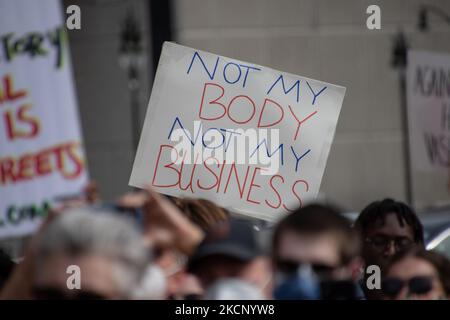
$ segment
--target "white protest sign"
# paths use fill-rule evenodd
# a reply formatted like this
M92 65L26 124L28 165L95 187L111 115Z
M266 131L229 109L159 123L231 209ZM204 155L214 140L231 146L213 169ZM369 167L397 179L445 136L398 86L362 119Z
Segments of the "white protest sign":
M143 128L129 184L138 187L151 186L162 193L174 196L197 197L211 200L233 211L268 220L278 219L282 213L296 208L317 195L331 145L346 88L291 74L166 42L163 47Z
M0 40L2 44L0 48L0 237L20 236L34 231L53 202L58 197L79 193L87 180L84 157L71 69L68 44L63 21L63 9L58 0L16 0L0 2Z
M447 174L450 161L450 55L440 54L422 51L409 51L408 56L407 85L407 99L411 162L413 168L417 170Z

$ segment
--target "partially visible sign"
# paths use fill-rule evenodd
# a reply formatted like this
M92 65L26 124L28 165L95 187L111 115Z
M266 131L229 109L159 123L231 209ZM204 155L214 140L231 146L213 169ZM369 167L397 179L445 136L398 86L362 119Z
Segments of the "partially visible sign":
M0 2L0 40L2 44L0 48L0 237L20 236L34 231L52 203L56 198L80 192L87 179L83 150L66 33L64 28L63 11L59 0L17 0Z
M413 169L430 172L435 172L444 174L448 174L450 159L450 55L440 54L421 51L410 51L408 55L407 86L407 98L411 161Z

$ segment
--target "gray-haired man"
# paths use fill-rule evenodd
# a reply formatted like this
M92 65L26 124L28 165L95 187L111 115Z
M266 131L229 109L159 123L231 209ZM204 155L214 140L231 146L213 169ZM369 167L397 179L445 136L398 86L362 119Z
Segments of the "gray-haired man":
M115 215L110 212L104 212L87 208L71 209L62 214L49 224L42 234L37 243L34 276L32 287L32 293L35 298L56 299L126 299L131 298L147 268L149 263L149 254L143 243L141 235L132 223L125 218Z

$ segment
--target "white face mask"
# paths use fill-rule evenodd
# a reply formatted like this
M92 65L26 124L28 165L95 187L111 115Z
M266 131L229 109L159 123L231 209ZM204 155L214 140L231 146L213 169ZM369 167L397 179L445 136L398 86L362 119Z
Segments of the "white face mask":
M252 284L237 278L228 278L226 279L222 279L217 281L207 289L203 297L204 299L209 300L263 300L265 299L262 293L259 288Z
M165 275L161 268L155 265L150 265L147 269L137 288L134 290L132 295L133 299L152 300L160 300L166 298L167 290L166 276Z

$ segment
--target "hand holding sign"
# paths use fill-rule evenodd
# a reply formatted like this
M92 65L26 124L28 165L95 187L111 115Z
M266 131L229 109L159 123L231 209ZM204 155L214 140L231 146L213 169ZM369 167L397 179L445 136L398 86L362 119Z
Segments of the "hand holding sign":
M203 233L200 228L195 225L173 204L168 200L159 194L155 192L150 188L147 188L147 190L149 197L144 207L144 227L147 231L146 236L151 237L155 241L158 235L162 238L164 234L173 237L175 246L182 252L186 254L191 254L192 252L201 241L203 238Z

